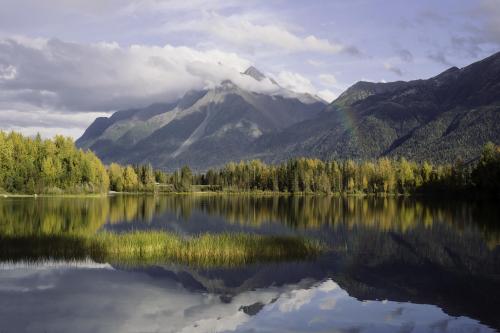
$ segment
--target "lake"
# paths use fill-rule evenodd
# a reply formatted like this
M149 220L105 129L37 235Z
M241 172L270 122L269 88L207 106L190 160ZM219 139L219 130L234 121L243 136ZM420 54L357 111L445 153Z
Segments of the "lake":
M0 299L0 332L361 332L494 332L500 329L500 206L497 202L409 198L225 195L167 195L153 196L118 195L109 197L67 198L0 198ZM317 256L301 260L273 262L254 262L246 265L204 267L176 263L127 265L95 260L77 252L62 253L50 245L36 243L41 235L59 235L62 243L76 234L94 234L106 231L120 233L138 230L165 230L189 237L203 233L239 232L265 235L298 236L317 240L327 245L328 250Z

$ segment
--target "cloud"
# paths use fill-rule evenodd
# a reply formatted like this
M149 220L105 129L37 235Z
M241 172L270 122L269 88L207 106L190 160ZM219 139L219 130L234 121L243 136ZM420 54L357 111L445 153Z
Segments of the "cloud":
M468 37L460 36L451 36L451 45L452 49L456 52L463 52L470 57L474 58L478 57L482 50L480 46L482 43L480 38L473 36L466 36Z
M94 43L88 44L67 42L56 39L34 39L26 37L0 39L0 119L3 129L20 129L27 134L32 134L36 129L48 137L63 128L65 134L80 135L96 116L115 110L146 106L155 102L165 102L180 98L186 91L213 87L225 80L230 80L244 89L264 93L278 93L279 88L269 78L259 81L240 73L252 64L250 60L244 58L235 53L214 49L200 50L188 47L167 45L163 46L134 45L123 47L116 43ZM315 95L318 91L308 78L292 71L281 71L276 78L282 87L297 92L309 93ZM322 90L319 95L329 101L336 95L328 90ZM325 74L321 77L324 82L335 82L334 75Z
M31 125L36 125L36 126L49 128L55 126L63 127L65 126L75 128L82 128L88 123L89 119L95 119L96 117L109 116L109 114L104 112L66 113L60 113L49 110L31 110L27 111L13 110L2 110L0 113L0 127L9 126L16 126L23 127Z
M483 0L479 2L479 14L485 22L483 30L484 37L491 42L498 44L500 44L500 8L498 0Z
M124 48L116 43L102 43L86 44L65 42L57 39L34 39L17 37L0 40L0 110L54 110L61 113L88 112L105 112L148 105L154 102L164 102L178 98L189 90L217 86L221 81L230 80L246 90L273 93L279 88L268 79L257 81L240 73L251 65L250 61L232 52L225 52L217 49L199 50L188 47L167 45L163 46L132 45ZM304 92L315 94L317 90L308 78L292 71L280 71L277 78L282 87L298 92ZM336 77L330 74L323 74L318 77L326 84L336 84Z
M319 305L319 309L324 310L330 310L334 309L336 305L336 301L335 297L331 297L331 296L329 297L325 297Z
M281 71L277 77L277 82L283 87L292 90L296 92L305 93L315 94L316 90L314 86L309 79L297 73L289 71Z
M130 270L112 269L107 265L98 265L90 262L76 263L72 262L47 266L46 263L11 265L0 270L0 307L2 311L0 326L10 332L40 331L57 332L230 332L296 332L300 331L323 332L358 332L364 327L375 327L382 331L401 331L414 324L415 331L425 331L447 327L448 331L492 331L488 327L466 316L450 317L437 306L389 301L361 301L351 296L330 279L316 284L311 278L297 283L249 288L244 284L226 288L227 275L220 275L218 280L213 280L207 272L162 268L151 270ZM192 277L191 281L198 281L209 285L218 284L222 291L231 292L231 302L223 302L219 293L194 291L188 287L193 283L181 284L188 277ZM264 304L264 308L255 316L249 316L241 309L253 304Z
M306 62L310 65L316 67L322 67L326 66L326 63L322 61L312 59L308 59Z
M2 101L20 101L41 107L67 111L106 111L146 105L156 101L167 101L178 97L188 90L202 88L207 85L217 83L210 80L221 79L220 71L229 79L231 75L237 75L251 63L234 53L226 52L215 49L200 51L186 47L133 45L129 47L121 47L115 43L80 44L65 42L55 39L41 41L35 40L4 39L0 41L0 65L2 75L0 79L0 88L4 94ZM204 67L203 73L192 71L193 66Z
M190 63L186 66L186 70L192 75L205 79L205 88L212 88L216 86L221 82L225 80L230 80L238 86L250 91L262 93L274 93L278 91L280 87L275 84L267 77L266 77L259 81L248 75L242 75L240 71L236 71L232 68L229 68L220 64L212 66L200 61Z
M439 25L446 25L450 20L449 18L440 14L433 10L427 9L428 10L423 10L418 13L416 21L420 24L424 24L429 23Z
M318 291L315 289L301 289L297 290L292 290L287 294L283 295L280 301L278 306L280 311L284 313L297 311L304 306L310 303L313 298Z
M250 0L243 2L239 0L213 0L209 1L203 0L189 0L185 1L171 0L143 0L139 1L135 0L118 0L118 3L123 6L121 12L124 14L137 14L145 11L154 12L182 12L205 11L224 10L229 9L250 7L261 1L257 0ZM110 2L114 0L106 0Z
M415 22L418 23L414 28L424 31L423 25L427 25L428 31L436 31L432 34L426 35L424 39L432 50L427 58L439 64L447 66L452 66L456 64L463 65L467 63L489 55L494 52L497 52L500 44L500 8L498 0L479 0L465 6L456 6L454 15L442 15L438 12L429 10L420 12L417 16ZM438 30L439 30L445 33L439 33Z
M397 53L399 57L403 62L407 62L408 63L413 61L413 55L409 50L403 49L401 49L397 51Z
M14 66L10 65L6 66L7 65L0 65L0 80L5 80L5 81L14 79L17 75L17 70Z
M38 133L43 137L52 137L57 134L73 137L79 137L93 120L98 117L109 116L109 113L98 112L61 113L50 110L44 110L28 105L22 105L16 104L18 108L14 110L4 109L0 106L0 130L22 132L24 135L33 136Z
M221 302L219 298L212 294L193 293L183 288L173 279L165 278L160 283L142 273L117 271L108 269L93 269L67 267L57 267L41 272L31 267L0 271L0 278L5 287L0 290L0 304L3 310L8 302L12 305L10 314L0 317L0 325L10 331L19 332L29 331L33 327L42 332L160 332L208 332L232 330L250 318L238 308L256 301L270 303L270 298L278 296L276 292L252 292L240 294L229 304ZM29 313L37 313L28 320L22 319ZM72 315L71 320L61 319L67 316L69 310ZM65 297L69 293L73 294L71 298ZM100 281L97 285L91 281Z
M334 92L330 90L326 89L324 89L317 92L317 96L318 96L329 103L330 103L337 98L339 94L338 92Z
M328 86L336 86L338 83L337 78L332 74L321 74L320 73L319 78L323 85Z
M317 52L331 54L342 52L355 53L360 51L352 47L347 47L339 43L333 43L326 39L322 39L312 35L308 35L303 37L293 33L284 27L276 24L265 24L255 23L252 17L242 15L224 16L218 14L214 12L208 12L201 18L175 24L170 23L163 28L165 32L195 32L215 37L234 46L245 49L250 51L261 50L266 47L271 47L277 50L289 52Z
M427 57L431 60L435 62L449 67L454 66L449 60L448 62L448 60L443 52L435 52L434 53L430 53Z
M327 74L326 73L318 75L319 83L327 89L323 89L317 92L317 95L323 99L328 102L332 102L334 100L344 91L346 87L338 81L336 76L332 74Z
M385 63L384 66L385 69L399 76L402 76L403 74L402 70L400 68L388 63Z
M189 47L131 45L127 47L122 47L115 43L104 43L86 44L65 42L57 39L33 39L25 37L0 39L0 122L3 129L18 129L27 134L32 134L35 130L50 136L58 131L75 136L80 135L95 117L103 112L146 106L154 102L164 102L178 98L187 91L216 85L225 79L229 79L246 89L262 92L276 87L267 81L259 82L242 76L240 72L249 66L251 62L233 53L213 49L200 51ZM69 116L63 114L74 114Z

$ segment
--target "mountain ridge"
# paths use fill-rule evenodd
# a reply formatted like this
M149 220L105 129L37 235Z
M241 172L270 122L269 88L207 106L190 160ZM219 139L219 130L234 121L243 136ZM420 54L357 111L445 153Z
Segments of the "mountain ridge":
M454 67L426 80L401 81L381 83L358 82L349 88L327 107L317 117L292 126L281 132L264 137L255 143L252 157L260 158L268 162L275 162L296 156L308 156L326 159L337 158L371 159L384 156L403 157L418 160L430 160L440 162L451 162L459 158L467 160L479 155L483 145L488 141L500 142L500 52L461 69Z
M269 93L247 91L229 80L214 88L202 91L191 91L175 103L155 104L143 109L120 111L107 118L98 118L77 142L80 147L93 149L105 162L140 163L147 162L164 169L174 169L187 164L200 171L229 162L257 158L270 163L281 162L289 158L302 156L326 159L371 159L381 157L404 157L419 161L452 162L458 159L469 160L478 155L486 141L500 142L500 51L484 59L462 68L452 67L428 79L382 83L358 81L328 105L310 95L296 93L283 89L276 82L277 90ZM253 66L241 74L260 82L268 78Z
M106 162L139 163L148 162L156 166L179 167L183 164L189 164L196 168L205 168L204 160L219 164L231 161L236 156L242 156L246 153L244 149L256 138L267 133L276 131L292 124L314 116L323 109L326 104L321 100L287 91L277 85L277 90L267 94L243 89L231 81L226 80L216 87L201 91L190 91L176 102L167 104L154 104L146 108L120 111L107 118L98 118L76 142L79 147L92 149ZM264 81L263 74L254 69L250 73Z

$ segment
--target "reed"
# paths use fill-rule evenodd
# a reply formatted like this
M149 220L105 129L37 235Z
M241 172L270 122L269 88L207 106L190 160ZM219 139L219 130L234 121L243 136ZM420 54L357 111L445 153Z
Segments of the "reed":
M290 260L299 260L316 256L324 250L324 246L317 241L299 237L272 236L240 233L202 234L186 238L174 233L159 231L138 231L126 233L112 233L108 232L100 233L90 236L67 236L47 235L16 237L3 237L0 241L1 257L6 256L12 259L34 261L38 260L59 259L70 260L90 258L95 261L119 264L147 265L166 263L179 263L198 266L233 266L259 262L266 262Z

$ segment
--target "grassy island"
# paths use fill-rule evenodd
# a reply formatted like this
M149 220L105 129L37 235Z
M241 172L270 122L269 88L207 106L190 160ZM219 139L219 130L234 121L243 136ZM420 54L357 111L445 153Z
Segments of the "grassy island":
M123 264L145 265L167 263L179 263L200 266L235 266L249 263L304 259L315 256L325 250L324 246L316 241L298 237L272 236L240 233L204 234L188 237L183 237L174 233L159 231L150 231L138 232L118 233L103 232L91 236L67 235L37 235L6 237L0 237L0 259L31 261L48 260L73 260L90 258L95 261Z

